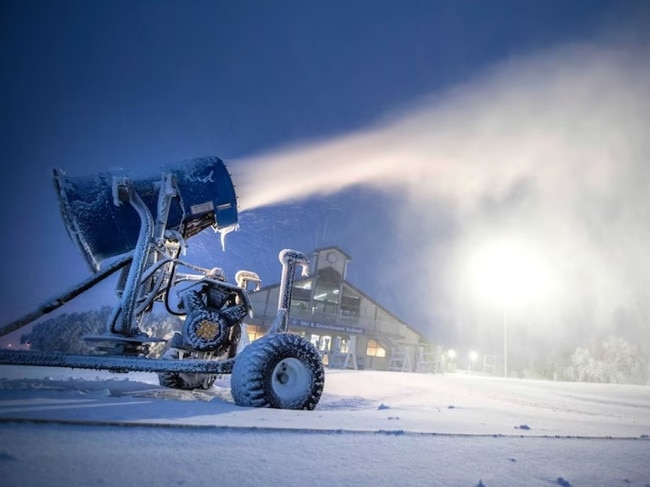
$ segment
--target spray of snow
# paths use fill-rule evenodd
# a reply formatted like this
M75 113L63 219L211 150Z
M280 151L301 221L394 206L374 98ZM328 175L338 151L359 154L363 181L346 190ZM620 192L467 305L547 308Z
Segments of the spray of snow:
M376 189L391 198L400 198L403 213L386 216L387 225L394 225L402 241L428 242L422 249L412 245L410 251L419 256L417 264L405 262L400 277L407 283L414 274L427 280L416 286L436 294L439 322L431 327L457 325L480 328L477 317L486 313L474 303L462 268L473 254L496 239L513 237L529 246L530 251L543 258L552 288L543 303L517 303L532 329L556 329L569 325L576 333L593 326L632 326L637 332L650 307L650 264L646 249L650 236L650 167L647 163L650 152L650 69L648 48L628 45L604 46L596 43L567 46L523 59L511 59L469 83L390 115L366 130L254 156L233 166L242 211L361 186ZM441 237L432 231L442 212L451 225L450 235Z

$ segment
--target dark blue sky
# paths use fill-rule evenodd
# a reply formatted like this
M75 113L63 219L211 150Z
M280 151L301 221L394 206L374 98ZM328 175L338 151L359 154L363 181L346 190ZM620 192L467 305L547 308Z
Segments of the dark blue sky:
M0 319L6 323L89 275L84 262L66 234L60 218L51 179L52 168L59 167L74 175L113 169L149 168L211 153L235 164L238 159L291 143L345 133L365 126L391 111L464 82L498 61L569 41L586 39L627 14L638 2L592 0L436 1L236 1L3 1L0 7L0 124L4 272ZM348 191L337 197L313 199L294 206L262 209L241 219L242 229L228 239L226 255L217 248L215 263L229 270L245 267L260 271L267 285L275 281L279 271L277 252L287 246L310 252L316 245L338 245L353 257L349 279L409 322L422 317L394 294L395 286L373 272L372 261L399 243L382 219L384 202L371 193ZM201 235L198 247L204 250L219 239ZM324 227L324 214L329 214L325 238L316 237Z

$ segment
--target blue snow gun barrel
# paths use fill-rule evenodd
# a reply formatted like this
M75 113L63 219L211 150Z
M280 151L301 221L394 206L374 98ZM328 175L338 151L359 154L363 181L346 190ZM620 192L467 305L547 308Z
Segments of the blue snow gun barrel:
M124 175L108 172L100 173L90 176L70 177L60 170L54 170L54 182L64 223L71 238L81 250L93 272L98 271L103 260L129 252L135 248L140 228L140 219L135 209L128 204L115 205L113 190L113 179ZM238 219L236 195L230 175L221 159L213 156L183 161L178 167L164 168L156 176L139 179L131 179L132 186L146 205L155 220L158 212L158 199L162 184L162 175L171 173L175 176L178 195L173 198L167 221L167 229L179 232L183 238L188 239L210 226L217 230L223 230L236 224Z

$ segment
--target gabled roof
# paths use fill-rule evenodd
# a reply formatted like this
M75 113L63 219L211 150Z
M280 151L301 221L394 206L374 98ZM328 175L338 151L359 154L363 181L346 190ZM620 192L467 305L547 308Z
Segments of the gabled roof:
M380 304L374 299L353 285L347 281L343 279L343 285L351 289L356 293L368 300L387 313L390 317L403 324L419 335L421 334L406 323L406 322L398 317L393 313Z

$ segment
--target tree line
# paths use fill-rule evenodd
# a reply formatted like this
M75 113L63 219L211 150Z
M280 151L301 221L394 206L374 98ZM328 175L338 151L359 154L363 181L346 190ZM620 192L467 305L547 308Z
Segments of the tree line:
M112 312L112 307L105 306L96 310L68 313L64 313L35 324L28 333L21 335L20 344L29 345L31 350L87 355L94 353L94 345L82 338L87 335L97 335L105 333L107 323ZM149 313L143 320L139 327L150 336L165 338L175 331L181 329L182 322L178 317L163 313ZM160 356L165 346L164 342L152 344L150 348L150 356Z

